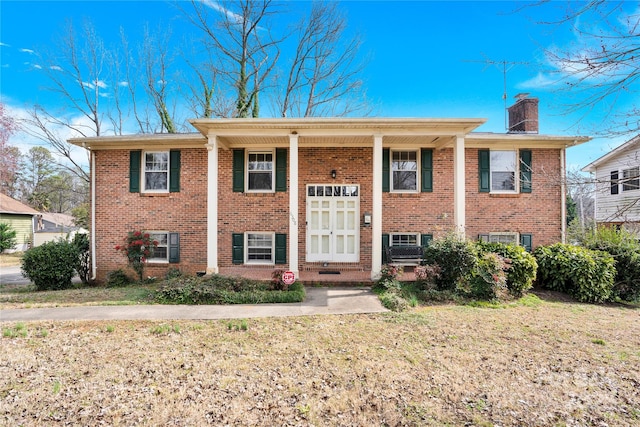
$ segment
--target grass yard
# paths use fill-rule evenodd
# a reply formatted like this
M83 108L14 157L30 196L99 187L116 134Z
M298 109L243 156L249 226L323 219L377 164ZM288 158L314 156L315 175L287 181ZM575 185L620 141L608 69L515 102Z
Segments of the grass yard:
M140 285L117 288L108 288L101 286L83 287L79 284L75 288L63 290L36 291L35 285L0 285L0 309L58 307L80 305L119 305L154 304L154 292L159 284Z
M132 322L128 321L3 323L0 358L0 425L185 425L448 426L640 426L640 312L637 308L578 304L570 301L558 301L549 293L497 309L446 305L419 308L403 313L211 321Z

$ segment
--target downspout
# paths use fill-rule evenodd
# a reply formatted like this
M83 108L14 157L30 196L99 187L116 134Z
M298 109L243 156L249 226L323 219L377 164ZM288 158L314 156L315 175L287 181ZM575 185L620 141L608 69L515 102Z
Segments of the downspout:
M90 235L91 255L91 271L92 269L91 281L95 281L97 273L96 256L95 257L96 249L96 244L95 203L95 153L90 150L91 160L90 172L91 176L91 185L90 183L91 191L91 208L90 206L91 212L90 216L91 220Z
M566 146L561 149L560 155L561 169L561 242L566 244Z

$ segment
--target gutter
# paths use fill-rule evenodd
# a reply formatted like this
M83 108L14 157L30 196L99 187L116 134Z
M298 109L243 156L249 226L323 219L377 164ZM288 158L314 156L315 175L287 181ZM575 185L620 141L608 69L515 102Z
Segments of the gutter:
M91 271L92 269L91 281L95 281L97 273L96 255L95 257L96 249L96 237L95 212L96 208L95 197L95 153L92 151L90 151L91 159L91 167L90 171L91 175L91 208L90 206L91 214L91 229L90 234L91 242L90 240L91 254Z
M566 191L566 147L560 151L561 171L561 241L563 244L566 243L566 200L567 196Z

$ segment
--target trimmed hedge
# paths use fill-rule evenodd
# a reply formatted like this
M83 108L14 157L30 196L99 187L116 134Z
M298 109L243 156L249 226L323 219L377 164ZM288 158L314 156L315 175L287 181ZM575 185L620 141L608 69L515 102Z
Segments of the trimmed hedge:
M464 239L454 234L450 234L443 238L435 240L425 249L424 258L426 264L439 266L440 270L439 274L435 279L435 283L438 290L455 290L460 286L465 286L469 279L472 275L478 263L478 252L476 247L473 242Z
M285 303L300 302L304 300L306 294L301 283L297 282L291 285L287 291L273 289L273 284L237 277L230 277L215 275L209 278L202 278L190 276L181 276L168 280L166 284L156 291L156 298L160 303L197 305L201 304L248 304L271 303Z
M568 293L581 302L604 302L611 298L616 271L614 258L606 252L590 250L582 247L559 243L544 247L539 247L535 250L534 255L538 263L538 284L547 289Z
M30 249L24 253L21 266L23 274L35 284L37 290L57 290L71 288L76 266L78 261L78 252L75 246L65 241L56 241L52 242L47 242L37 247Z
M477 242L480 251L485 253L490 252L495 253L509 260L510 267L507 271L507 280L506 287L510 294L516 297L520 297L532 287L537 275L538 265L535 257L531 254L527 252L525 248L519 245L510 245L499 243Z
M584 246L590 249L595 250L604 251L610 254L616 260L616 274L614 282L612 299L619 299L629 301L634 301L640 298L640 244L636 236L625 230L619 230L612 227L607 227L601 226L587 233L584 239Z

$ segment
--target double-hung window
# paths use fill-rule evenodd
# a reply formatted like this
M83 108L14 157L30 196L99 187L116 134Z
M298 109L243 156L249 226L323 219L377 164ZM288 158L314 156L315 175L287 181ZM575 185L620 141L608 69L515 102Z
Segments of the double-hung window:
M272 264L274 261L274 233L246 233L246 263L265 263Z
M129 176L129 191L133 193L159 193L180 192L180 164L181 154L180 150L160 151L150 151L132 150L130 153Z
M180 260L180 241L179 234L175 232L157 231L148 231L150 237L156 244L147 258L148 262L153 263L178 263Z
M418 192L418 160L417 151L392 151L392 191Z
M149 192L168 192L169 174L169 152L144 152L144 191Z
M516 192L516 174L517 170L516 151L491 151L490 166L491 192Z
M168 232L149 232L151 239L157 243L148 259L149 262L168 262Z
M478 150L479 170L479 188L480 192L495 193L532 193L532 151L527 149L521 149L519 150Z
M640 167L631 167L633 168L624 169L622 172L622 191L629 191L636 190L640 189Z
M267 152L248 152L248 165L247 169L248 179L248 191L254 191L259 192L263 191L268 192L273 191L274 185L274 170L273 151Z

